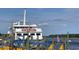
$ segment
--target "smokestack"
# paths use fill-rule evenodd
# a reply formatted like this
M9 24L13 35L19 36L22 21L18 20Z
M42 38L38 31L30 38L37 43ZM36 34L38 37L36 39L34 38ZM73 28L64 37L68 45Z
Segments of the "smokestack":
M24 25L26 25L26 10L24 10Z

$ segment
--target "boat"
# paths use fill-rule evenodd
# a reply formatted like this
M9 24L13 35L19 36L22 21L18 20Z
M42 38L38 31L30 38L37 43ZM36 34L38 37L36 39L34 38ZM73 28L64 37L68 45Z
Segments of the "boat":
M42 40L43 39L42 30L43 29L39 28L36 24L26 24L26 10L24 10L24 18L23 22L18 21L18 22L13 23L11 27L9 28L11 28L10 33L14 35L15 38L13 39L16 40L20 39L25 40L27 39L32 40Z

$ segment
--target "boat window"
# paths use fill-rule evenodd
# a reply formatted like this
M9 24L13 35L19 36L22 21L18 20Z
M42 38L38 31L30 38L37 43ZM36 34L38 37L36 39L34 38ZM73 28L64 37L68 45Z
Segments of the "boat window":
M31 26L30 28L32 28Z
M19 36L21 36L21 34L16 34Z
M26 33L24 34L22 35L29 35Z
M19 27L22 28L29 28L27 27Z
M16 28L20 28L18 27L13 27Z
M40 33L37 33L37 35L40 35Z
M16 28L29 28L27 27L13 27Z
M35 35L33 32L31 35Z

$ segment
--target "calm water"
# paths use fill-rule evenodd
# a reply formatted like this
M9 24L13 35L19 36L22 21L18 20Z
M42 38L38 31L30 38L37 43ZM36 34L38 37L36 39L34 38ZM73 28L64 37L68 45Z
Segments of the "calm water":
M79 39L71 39L70 38L71 42L69 42L68 49L73 50L79 50Z

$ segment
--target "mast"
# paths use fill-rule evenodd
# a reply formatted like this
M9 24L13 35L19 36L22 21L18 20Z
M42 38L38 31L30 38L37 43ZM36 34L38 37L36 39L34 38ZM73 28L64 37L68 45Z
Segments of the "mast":
M26 25L26 10L24 10L24 18L23 25Z

